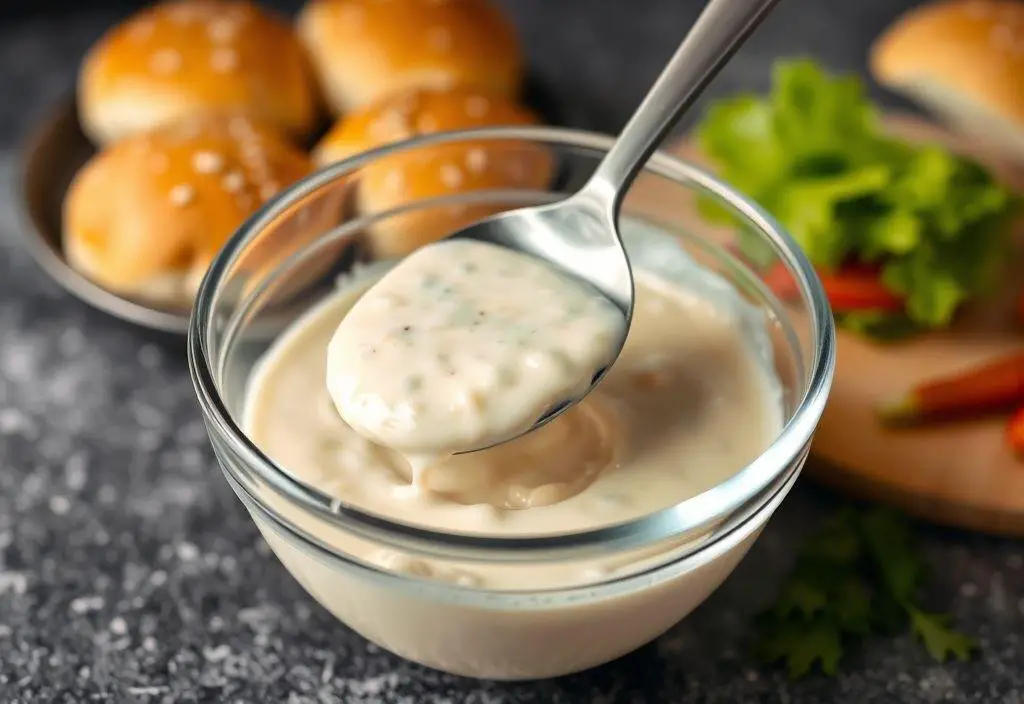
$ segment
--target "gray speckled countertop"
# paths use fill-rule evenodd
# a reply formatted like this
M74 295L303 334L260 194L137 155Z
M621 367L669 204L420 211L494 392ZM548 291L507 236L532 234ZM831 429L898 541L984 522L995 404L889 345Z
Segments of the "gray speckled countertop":
M800 542L835 504L830 496L805 485L796 489L741 567L709 601L659 641L598 670L553 681L509 685L453 678L398 660L348 631L305 595L268 551L214 465L185 370L181 341L135 330L84 307L49 282L21 251L15 198L16 146L33 119L70 86L80 53L115 15L91 10L75 17L0 22L0 702L419 702L530 703L871 702L1016 704L1024 700L1024 551L1020 544L936 529L925 531L925 549L937 571L929 599L981 640L981 655L974 662L937 665L907 639L873 641L847 661L842 675L791 684L778 672L760 668L748 655L750 615L768 600ZM612 131L623 122L696 12L697 0L647 0L631 3L573 0L508 0L525 34L537 75L561 95L566 117L574 125ZM772 57L813 52L837 69L861 69L866 44L907 0L787 0L715 83L714 93L765 87Z

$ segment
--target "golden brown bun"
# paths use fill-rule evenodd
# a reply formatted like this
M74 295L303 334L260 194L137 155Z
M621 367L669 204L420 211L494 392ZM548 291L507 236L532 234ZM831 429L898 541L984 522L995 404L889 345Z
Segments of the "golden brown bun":
M875 78L883 85L905 93L966 132L983 138L1024 158L1024 3L1019 0L945 0L921 6L907 13L883 34L872 48L870 63Z
M479 140L418 148L380 159L358 173L358 207L361 214L381 213L411 202L471 191L504 188L543 189L548 185L554 167L550 152L540 146L514 141ZM394 96L342 118L319 143L314 154L318 164L330 163L370 149L423 134L462 129L537 124L537 117L512 101L465 88L447 91L417 90ZM494 213L514 206L474 205L452 207L436 207L389 218L374 225L369 237L375 255L382 258L398 257Z
M106 34L88 53L80 73L78 91L79 113L85 132L100 145L199 113L228 111L244 114L296 135L306 135L316 122L317 97L305 53L286 22L263 11L245 0L177 0L143 10Z
M310 0L298 17L297 30L307 48L329 106L337 114L363 107L386 96L412 88L445 88L455 85L464 85L510 96L518 94L523 72L523 57L514 28L501 11L488 0Z
M114 144L90 160L76 176L65 199L63 224L65 253L70 264L97 283L114 292L166 305L190 305L195 289L216 253L243 221L280 190L313 170L309 159L275 131L244 117L205 115L131 137Z

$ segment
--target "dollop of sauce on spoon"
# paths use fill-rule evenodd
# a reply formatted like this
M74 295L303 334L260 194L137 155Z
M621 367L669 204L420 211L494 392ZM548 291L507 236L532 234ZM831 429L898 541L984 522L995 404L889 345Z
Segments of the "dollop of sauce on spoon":
M597 373L613 362L626 332L626 319L619 308L594 288L529 255L492 244L470 240L449 240L422 247L385 275L357 301L335 330L327 351L327 389L343 421L362 436L401 453L410 463L413 487L422 487L427 469L450 455L498 444L523 433L559 404L585 395Z

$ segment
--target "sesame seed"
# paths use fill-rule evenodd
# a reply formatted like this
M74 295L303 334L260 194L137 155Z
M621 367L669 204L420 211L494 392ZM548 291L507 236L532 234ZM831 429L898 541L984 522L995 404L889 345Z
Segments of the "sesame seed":
M390 128L396 131L408 130L408 112L415 106L410 104L407 100L403 100L402 104L387 111L383 119L389 124Z
M451 32L445 27L433 27L428 30L428 41L431 48L437 51L443 52L451 49L452 43L452 39Z
M483 149L479 148L473 148L466 154L466 163L471 172L479 174L482 173L486 166L487 160L487 156Z
M193 168L197 173L204 174L211 174L219 172L223 167L224 162L223 157L214 152L208 151L199 151L193 154L192 161Z
M148 652L155 652L158 648L158 643L156 639L152 636L146 636L143 640L142 645L143 649Z
M169 197L174 206L183 207L189 204L195 198L195 191L193 187L187 184L178 184L171 189Z
M184 4L173 7L169 9L169 16L172 21L182 24L186 24L198 19L200 15L200 10L198 6L186 5Z
M260 185L260 195L262 200L267 201L277 194L280 189L280 187L278 183L274 181L267 181Z
M109 630L115 635L122 636L128 634L128 625L126 621L123 617L117 616L109 623Z
M242 4L236 4L229 7L223 14L224 17L235 22L240 23L245 22L249 17L246 6Z
M465 110L468 117L475 118L481 118L489 112L490 104L487 98L483 96L476 95L467 98Z
M350 4L342 4L338 9L339 13L339 19L344 23L354 25L362 22L364 15L364 8L359 5L348 3Z
M238 32L238 25L237 21L229 17L218 17L211 20L207 25L206 31L209 38L216 43L224 43L229 42L235 38Z
M990 40L995 47L1009 49L1014 45L1014 34L1012 28L1008 25L1004 24L1000 24L992 27L990 36Z
M419 132L424 133L436 132L439 128L439 124L436 118L428 114L419 117L417 121L417 128Z
M230 193L237 193L245 186L245 177L240 171L231 171L224 176L222 180L222 185L224 189Z
M230 135L238 140L250 138L255 134L254 130L250 122L244 118L240 117L235 117L229 122L228 129Z
M231 49L223 48L214 50L210 57L210 64L214 71L221 73L228 73L234 70L238 67L239 60L237 52Z
M182 61L181 55L177 50L165 48L154 52L150 59L150 69L155 72L161 74L171 74L177 71L181 67Z
M142 41L149 38L153 34L155 27L155 21L150 18L135 21L131 24L128 30L128 36L133 40L138 41Z
M379 139L401 139L407 137L409 130L406 115L397 110L393 109L387 111L370 126L370 132L373 137Z
M241 155L246 162L259 163L265 162L265 152L260 143L254 139L242 140L240 144L241 150Z
M402 172L396 169L395 169L388 172L383 179L383 186L385 190L393 194L401 191L404 186L404 176Z
M442 183L448 188L454 190L462 183L463 177L461 170L456 166L449 163L444 163L440 168L440 175Z

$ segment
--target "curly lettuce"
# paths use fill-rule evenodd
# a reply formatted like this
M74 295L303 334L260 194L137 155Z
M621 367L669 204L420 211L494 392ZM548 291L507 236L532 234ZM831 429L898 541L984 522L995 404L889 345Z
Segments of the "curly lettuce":
M832 272L849 263L877 265L882 285L904 299L907 327L931 329L947 327L962 304L987 293L994 281L1007 244L1008 223L1020 201L976 162L936 145L912 145L885 135L860 81L854 76L830 76L809 59L778 62L774 69L772 90L767 97L740 96L713 104L697 129L699 145L725 180L761 204L785 226L818 269ZM726 215L713 204L703 203L702 210L706 216L720 220ZM745 243L746 254L756 261L764 255L753 241ZM870 329L862 319L854 316L855 328Z

